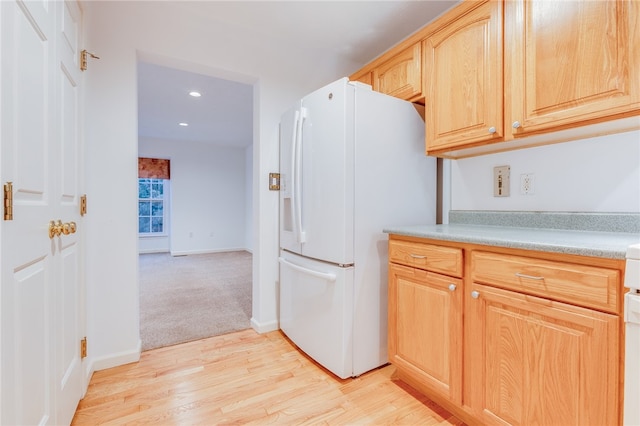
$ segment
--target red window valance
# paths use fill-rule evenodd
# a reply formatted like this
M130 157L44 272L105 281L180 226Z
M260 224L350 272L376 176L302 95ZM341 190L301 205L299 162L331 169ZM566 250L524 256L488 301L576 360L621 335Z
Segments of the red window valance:
M141 178L168 179L170 179L170 160L166 159L144 158L138 158L138 177Z

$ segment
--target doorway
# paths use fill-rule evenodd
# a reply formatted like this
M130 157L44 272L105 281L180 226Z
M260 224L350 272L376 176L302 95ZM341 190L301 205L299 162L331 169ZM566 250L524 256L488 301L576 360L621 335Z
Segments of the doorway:
M203 286L191 287L185 284L197 272L208 273L201 268L218 264L210 259L230 261L232 254L244 261L244 266L238 268L238 277L246 273L248 260L249 278L248 287L250 293L251 286L253 146L253 85L138 60L138 157L170 161L170 171L166 184L165 210L163 232L155 234L139 234L141 336L143 349L151 347L145 340L145 321L150 318L164 320L178 304L174 303L178 296L168 297L165 315L146 315L144 302L150 298L141 296L145 288L145 270L164 269L163 278L173 276L175 281L167 286L184 290L183 297L192 296L194 291L203 291ZM244 304L237 304L237 311L244 316ZM191 332L177 333L178 342ZM203 325L196 320L191 324L194 330ZM212 325L209 329L225 329ZM220 292L220 288L214 288L209 291Z

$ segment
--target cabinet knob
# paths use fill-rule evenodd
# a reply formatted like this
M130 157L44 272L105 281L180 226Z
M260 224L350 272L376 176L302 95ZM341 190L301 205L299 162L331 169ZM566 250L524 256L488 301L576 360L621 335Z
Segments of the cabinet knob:
M475 299L478 299L480 295L480 293L479 292L474 290L474 291L471 292L471 297Z
M521 124L519 121L514 121L512 124L512 128L516 129L520 128Z
M456 285L452 283L450 285L449 283L448 289L451 291L455 291L456 289Z
M492 134L496 133L496 127L493 126L488 129L490 134Z

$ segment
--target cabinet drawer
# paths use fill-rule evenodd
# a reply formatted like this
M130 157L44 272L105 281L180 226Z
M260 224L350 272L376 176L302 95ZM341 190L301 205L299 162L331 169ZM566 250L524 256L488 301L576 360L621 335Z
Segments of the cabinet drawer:
M474 251L472 255L472 275L473 281L492 285L521 292L593 308L601 309L615 313L619 313L619 307L617 301L617 291L620 277L617 270L575 264L484 252Z
M389 242L389 261L413 267L442 273L458 277L462 277L463 267L462 254L462 250L454 248L433 245L393 240Z

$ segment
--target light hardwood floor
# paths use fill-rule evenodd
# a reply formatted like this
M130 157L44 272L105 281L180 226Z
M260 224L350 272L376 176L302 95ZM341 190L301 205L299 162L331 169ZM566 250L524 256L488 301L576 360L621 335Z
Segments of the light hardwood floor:
M203 425L226 424L275 424L288 425L311 424L344 425L348 424L375 425L463 425L459 420L403 383L392 379L394 367L386 366L353 379L341 380L328 373L298 350L284 335L277 331L260 335L251 329L174 346L143 352L139 362L97 372L93 375L85 398L81 401L72 425L119 424L194 424Z

